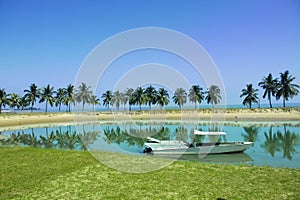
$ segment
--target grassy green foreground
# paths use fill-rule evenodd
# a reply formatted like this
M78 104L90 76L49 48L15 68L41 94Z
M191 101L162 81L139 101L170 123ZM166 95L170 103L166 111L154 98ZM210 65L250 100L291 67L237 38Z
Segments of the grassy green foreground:
M81 151L60 150L19 147L12 148L6 147L0 147L1 166L0 189L0 199L112 199L215 199L219 198L228 199L300 199L300 169L281 169L266 167L252 167L246 166L205 164L190 162L176 162L166 168L148 173L125 173L111 169L97 161L87 152Z

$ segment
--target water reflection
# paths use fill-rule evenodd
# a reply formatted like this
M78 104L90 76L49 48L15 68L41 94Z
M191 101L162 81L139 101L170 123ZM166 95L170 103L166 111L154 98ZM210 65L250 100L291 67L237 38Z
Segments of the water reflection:
M275 156L275 152L282 152L283 154L283 158L288 158L286 159L292 160L293 157L297 152L295 148L300 144L300 139L299 135L294 132L289 131L291 130L286 130L286 126L284 126L284 130L283 133L279 130L277 130L275 134L273 131L272 127L270 127L269 132L264 132L265 140L265 142L260 146L273 157Z
M244 153L248 155L255 161L255 165L287 166L299 167L300 160L299 156L300 146L300 126L288 124L284 125L279 125L273 124L269 125L252 125L248 123L243 126L239 125L226 124L221 130L215 127L211 128L208 124L168 124L163 126L143 123L137 124L102 124L100 127L99 124L90 124L78 126L77 129L73 126L62 126L52 127L34 128L22 130L8 131L3 131L0 135L0 145L19 146L17 145L47 148L88 150L86 149L102 149L98 147L104 143L106 145L113 144L126 151L138 153L142 148L148 136L161 140L182 140L190 143L194 142L198 143L205 142L205 136L197 135L193 135L194 129L205 131L224 131L228 133L226 137L228 141L247 141L254 142L254 145ZM241 155L236 158L246 157ZM226 140L225 137L218 140Z
M136 129L131 127L127 130L123 130L118 126L116 127L111 127L113 128L108 127L104 129L104 133L105 137L104 140L108 143L113 143L118 144L125 143L130 146L134 146L135 145L139 147L142 147L146 141L145 137L150 136L156 136L154 137L160 140L169 140L170 138L170 132L169 128L165 127L155 128L151 127L143 129L142 128Z
M242 133L242 135L244 139L244 141L253 142L255 142L257 138L259 130L260 130L260 128L255 126L249 126L247 127L243 127L243 128L246 133L247 134Z
M71 149L81 149L86 150L88 146L94 143L97 139L97 136L101 133L98 131L86 131L83 127L83 132L78 134L77 131L72 131L70 125L66 131L62 131L61 127L57 130L53 130L49 133L48 127L45 128L45 133L38 136L35 132L33 128L31 129L31 133L26 133L22 130L17 132L12 132L8 138L4 138L0 140L2 145L17 146L24 146L37 147L48 148Z

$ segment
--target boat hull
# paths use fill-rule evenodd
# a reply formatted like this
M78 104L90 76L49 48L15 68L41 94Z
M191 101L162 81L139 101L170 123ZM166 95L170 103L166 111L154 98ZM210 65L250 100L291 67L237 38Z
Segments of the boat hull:
M156 155L168 155L166 154L180 155L184 154L189 155L211 154L216 154L235 153L239 153L244 151L248 148L254 143L251 142L233 142L229 143L224 143L208 145L197 146L195 147L190 147L185 144L181 143L169 143L171 144L163 143L145 144L146 148L151 148L151 153L155 154Z

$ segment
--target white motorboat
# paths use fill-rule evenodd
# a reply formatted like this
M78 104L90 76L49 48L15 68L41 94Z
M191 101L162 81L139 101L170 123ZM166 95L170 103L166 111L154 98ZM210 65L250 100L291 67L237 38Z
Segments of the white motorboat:
M208 139L204 142L198 143L197 142L193 143L188 143L183 141L173 140L159 140L154 138L148 137L147 141L144 145L144 153L149 153L157 155L164 154L174 154L174 155L178 154L182 155L183 154L189 154L193 155L198 154L216 154L233 153L237 153L245 151L249 147L254 143L252 142L218 142L218 137L227 134L224 132L205 132L197 130L193 130L195 135L201 135L206 137Z

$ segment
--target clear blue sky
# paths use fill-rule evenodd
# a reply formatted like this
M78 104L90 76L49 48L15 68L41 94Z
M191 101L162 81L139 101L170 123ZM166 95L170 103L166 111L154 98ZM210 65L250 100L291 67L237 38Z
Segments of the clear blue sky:
M279 73L289 70L292 75L296 77L296 83L300 84L300 1L294 0L257 0L242 1L238 0L214 1L180 1L172 0L132 1L48 0L0 0L0 67L1 71L0 88L5 88L8 93L16 92L20 94L32 83L36 83L40 87L50 84L56 88L63 87L70 83L74 83L78 69L89 52L101 42L113 35L126 30L141 27L160 27L172 29L183 33L191 37L204 47L216 64L224 81L228 104L241 104L240 93L247 83L253 83L256 88L259 81L270 72L275 76L279 76ZM300 95L288 102L300 103ZM99 96L105 91L99 91ZM263 104L268 100L262 100Z

